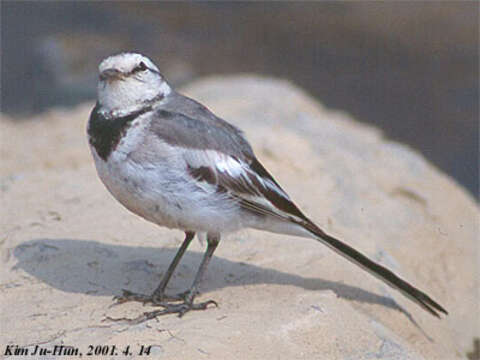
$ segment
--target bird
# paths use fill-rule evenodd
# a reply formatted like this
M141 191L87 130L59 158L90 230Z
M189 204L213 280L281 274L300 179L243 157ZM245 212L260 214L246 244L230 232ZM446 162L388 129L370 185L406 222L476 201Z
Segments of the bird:
M213 300L194 302L202 279L222 236L246 228L250 228L316 240L397 290L429 313L437 317L448 312L428 295L401 278L387 268L373 261L346 243L326 233L304 214L255 156L254 151L241 130L217 116L202 104L177 92L163 76L156 65L147 56L132 52L123 52L109 57L100 62L96 104L91 112L87 127L88 141L98 175L108 190L122 205L135 214L160 226L184 231L185 238L156 289L150 295L135 293L124 289L121 295L115 297L116 302L139 301L159 308L139 316L140 322L167 314L176 314L180 317L191 310L203 310L218 304ZM165 290L174 271L195 235L207 238L207 246L200 265L190 288L178 295L168 295Z

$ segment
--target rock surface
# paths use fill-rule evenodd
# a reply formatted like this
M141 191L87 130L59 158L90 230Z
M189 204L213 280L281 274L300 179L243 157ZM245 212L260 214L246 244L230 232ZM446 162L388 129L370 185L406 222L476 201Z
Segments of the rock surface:
M146 293L153 290L183 238L181 232L159 228L127 212L107 192L96 175L85 137L85 127L92 103L72 109L51 111L28 121L14 122L1 118L1 281L0 346L17 345L33 350L36 344L49 348L61 344L78 347L85 356L89 345L116 345L119 352L129 345L135 359L141 345L152 345L151 357L174 359L206 358L215 359L304 359L327 358L352 359L447 359L464 357L479 331L478 207L465 191L407 147L384 139L378 131L351 120L345 113L329 111L288 82L247 76L204 79L183 90L204 103L218 115L244 129L259 158L302 209L324 229L387 266L428 293L451 312L444 320L436 319L392 289L314 241L248 230L230 235L220 245L202 287L201 300L216 299L221 306L202 312L192 312L181 318L166 316L136 326L114 321L110 318L132 318L148 308L132 303L111 307L112 297L125 288ZM196 241L186 254L170 286L170 292L180 292L190 284L205 247Z

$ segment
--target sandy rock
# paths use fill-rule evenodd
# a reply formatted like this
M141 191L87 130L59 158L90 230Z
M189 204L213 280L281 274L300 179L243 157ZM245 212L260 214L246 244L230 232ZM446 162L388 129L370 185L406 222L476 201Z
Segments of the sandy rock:
M49 348L61 344L75 346L85 355L91 345L115 345L118 353L128 348L137 359L141 345L151 345L151 356L172 359L202 358L221 359L304 359L327 358L352 359L432 359L464 357L479 332L478 207L465 191L406 146L386 140L378 131L353 121L346 114L326 109L288 82L247 76L205 79L190 86L185 92L205 103L211 110L245 130L259 158L302 209L322 227L387 266L428 293L448 309L451 315L439 321L393 290L314 241L254 231L244 231L228 236L220 245L202 287L201 299L216 299L221 306L202 312L192 312L180 319L170 315L135 326L113 321L109 318L132 318L148 308L132 303L111 307L112 297L125 288L146 293L153 290L183 238L181 232L162 229L129 213L109 195L96 175L85 137L85 127L92 103L72 109L51 111L32 120L13 123L4 117L1 121L1 282L0 345L18 345L33 351L36 344ZM171 293L181 291L190 284L205 248L196 241L184 258L170 286Z

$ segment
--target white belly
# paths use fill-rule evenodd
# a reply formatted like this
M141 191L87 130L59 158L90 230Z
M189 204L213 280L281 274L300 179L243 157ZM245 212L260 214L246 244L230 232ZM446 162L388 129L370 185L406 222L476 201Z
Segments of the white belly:
M157 210L166 208L166 202L163 196L153 189L152 179L148 179L148 170L143 168L132 162L128 161L124 155L122 160L118 154L113 152L106 162L98 156L93 148L92 153L94 158L97 171L100 178L109 191L121 204L134 213L148 220L163 226L172 227L178 227L173 218L167 214L162 214ZM158 183L154 186L159 187L162 185Z
M174 165L167 162L157 161L156 163L135 161L124 152L123 153L121 146L110 155L106 162L98 156L95 149L91 149L99 177L113 196L123 205L132 212L152 222L164 227L186 230L208 232L233 232L245 226L239 219L239 209L237 204L226 201L221 194L207 193L182 171L178 167L178 163Z

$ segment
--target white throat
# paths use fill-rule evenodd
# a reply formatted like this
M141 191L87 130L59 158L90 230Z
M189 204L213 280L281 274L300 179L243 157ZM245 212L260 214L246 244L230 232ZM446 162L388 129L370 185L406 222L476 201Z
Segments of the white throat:
M171 93L172 89L166 81L162 80L158 82L150 83L146 83L133 79L126 79L124 80L118 80L110 83L106 81L99 82L98 87L98 100L104 112L123 114L129 113L140 109L152 102L161 101Z

